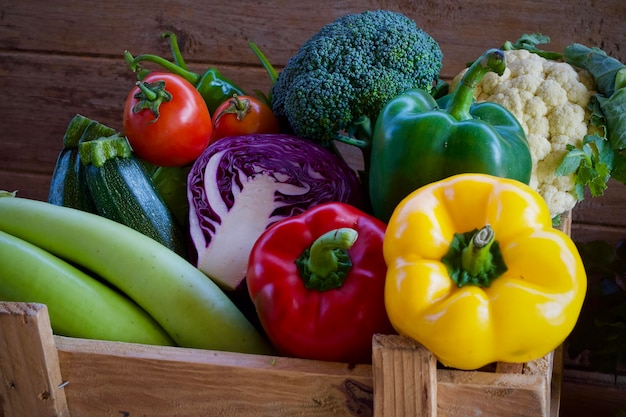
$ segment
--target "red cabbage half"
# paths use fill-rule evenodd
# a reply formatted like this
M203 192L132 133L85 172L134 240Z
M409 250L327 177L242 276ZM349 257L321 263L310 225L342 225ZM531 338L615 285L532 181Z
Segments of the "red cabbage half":
M197 254L196 266L226 290L235 290L244 280L250 251L257 239L268 226L284 218L299 214L311 207L324 202L339 201L359 206L362 201L361 189L355 172L340 158L331 152L308 140L283 134L259 134L227 137L212 143L195 162L188 176L187 193L190 209L190 235Z

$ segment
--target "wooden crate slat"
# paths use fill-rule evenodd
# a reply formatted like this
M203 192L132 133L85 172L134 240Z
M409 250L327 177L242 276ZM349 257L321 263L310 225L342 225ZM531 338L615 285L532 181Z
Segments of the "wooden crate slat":
M47 417L69 417L69 413L59 367L58 357L53 338L46 305L31 303L4 303L0 304L0 383L0 415L7 417L24 417L28 416Z
M373 342L374 411L376 417L410 416L417 417L437 417L437 361L433 354L417 343L405 337L389 335L390 336L375 335Z
M196 417L200 415L239 416L322 416L327 415L350 416L354 410L361 410L361 415L371 415L372 393L371 367L367 365L349 366L345 364L300 360L289 358L178 348L174 348L56 337L63 379L68 381L66 395L73 414L93 417L119 415L160 417Z
M53 414L38 413L34 415L85 416L93 417L117 415L130 416L147 415L151 417L212 415L229 416L315 416L330 415L391 417L405 415L432 417L459 417L478 410L485 416L501 416L513 409L519 417L552 416L549 386L552 368L539 365L527 373L518 374L437 369L433 356L415 342L399 336L377 336L374 341L374 360L372 366L301 360L289 358L78 339L51 335L47 310L39 310L46 320L38 322L49 338L11 338L13 347L3 352L18 351L23 344L46 350L46 359L39 360L47 374L53 375L52 387L65 386L58 393ZM4 338L9 339L8 321L24 320L21 313L26 307L12 303L0 303L0 315ZM2 417L19 417L30 414L8 408L2 392ZM38 406L38 399L22 396L22 407ZM22 373L29 380L38 376L40 371L30 368ZM1 364L4 375L12 362L3 358Z

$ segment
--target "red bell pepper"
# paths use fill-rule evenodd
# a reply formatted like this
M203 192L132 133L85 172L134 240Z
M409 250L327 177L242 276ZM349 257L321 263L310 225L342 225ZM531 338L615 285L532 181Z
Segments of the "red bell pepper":
M291 357L354 363L371 363L372 336L376 333L391 334L395 332L388 319L384 304L384 286L387 267L383 258L382 245L386 224L348 204L333 202L316 206L299 215L284 219L271 226L257 240L251 252L246 279L250 296L256 308L259 319L268 337L280 354Z

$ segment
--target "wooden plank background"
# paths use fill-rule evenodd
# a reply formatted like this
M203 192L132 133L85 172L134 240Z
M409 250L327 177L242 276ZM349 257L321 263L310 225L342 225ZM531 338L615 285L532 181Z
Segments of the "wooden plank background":
M551 37L553 48L558 50L573 41L598 46L626 63L626 2L619 0L498 1L494 0L385 1L379 0L338 1L320 0L314 2L278 0L211 2L185 0L119 1L94 2L71 0L38 1L30 0L4 0L0 5L0 189L18 190L21 196L45 200L51 175L65 129L72 116L78 112L120 130L123 101L135 78L125 65L122 52L128 48L133 54L154 53L170 58L168 46L159 36L164 31L173 31L178 35L183 53L192 69L200 71L213 65L248 91L269 89L269 80L246 43L251 40L257 43L278 69L298 50L298 46L325 24L346 13L382 8L403 12L438 41L444 53L442 77L449 79L487 48L499 46L506 40L515 40L523 33L541 32ZM614 241L626 235L626 186L613 182L608 192L601 198L587 199L574 210L573 236L580 241L601 238Z

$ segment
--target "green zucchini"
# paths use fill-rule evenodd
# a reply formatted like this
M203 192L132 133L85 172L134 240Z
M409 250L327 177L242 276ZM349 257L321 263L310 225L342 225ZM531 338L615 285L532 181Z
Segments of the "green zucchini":
M187 259L188 247L183 229L175 219L155 187L144 166L133 154L127 139L118 133L111 136L84 141L79 144L79 154L84 167L84 178L99 215L130 227L150 237L183 257Z
M58 156L53 172L49 189L48 202L57 205L74 208L89 212L95 213L96 209L83 178L82 170L83 170L78 149L78 145L81 140L88 140L99 137L112 135L114 130L77 113L70 122L66 130L63 140L63 146Z

